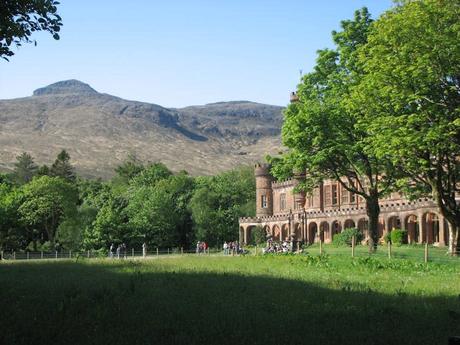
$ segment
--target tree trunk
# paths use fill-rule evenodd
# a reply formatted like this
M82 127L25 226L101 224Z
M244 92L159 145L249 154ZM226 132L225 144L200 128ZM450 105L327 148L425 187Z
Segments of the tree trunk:
M377 250L377 246L379 238L378 230L379 220L380 208L378 198L372 196L366 200L366 204L367 214L369 218L369 253L373 253Z
M452 224L450 224L449 229L449 238L448 251L451 256L459 256L460 254L460 244L459 227Z

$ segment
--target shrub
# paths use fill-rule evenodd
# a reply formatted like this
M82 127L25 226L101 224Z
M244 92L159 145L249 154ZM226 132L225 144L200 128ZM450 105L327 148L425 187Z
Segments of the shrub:
M403 244L403 242L405 239L407 232L406 230L396 229L395 229L390 232L391 239L391 243L394 245L399 246Z
M355 244L361 243L360 242L364 239L363 235L359 229L355 228L345 228L341 233L334 235L333 240L333 244L337 246L351 246L353 235L355 238Z
M266 234L264 229L260 226L256 226L251 232L251 243L255 243L256 245L260 245L265 243L266 239Z
M385 244L389 243L391 240L391 232L386 233L383 237L383 240Z

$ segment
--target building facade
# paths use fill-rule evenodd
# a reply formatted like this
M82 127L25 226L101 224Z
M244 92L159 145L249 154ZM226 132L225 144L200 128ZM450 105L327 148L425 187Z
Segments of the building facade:
M313 243L321 241L327 243L331 242L334 235L346 228L356 227L362 231L367 241L368 235L368 218L366 212L365 200L361 197L350 192L341 186L337 181L326 180L309 195L294 192L294 188L305 176L301 174L295 175L286 181L276 182L270 173L270 167L266 164L255 164L256 190L256 217L244 217L239 219L240 233L240 242L247 244L251 241L251 231L258 226L262 227L268 236L272 237L274 241L294 240L306 243ZM449 231L448 224L433 200L426 198L411 201L398 193L393 193L380 200L379 236L382 240L386 233L394 229L400 229L407 230L406 243L427 243L441 246L448 245Z

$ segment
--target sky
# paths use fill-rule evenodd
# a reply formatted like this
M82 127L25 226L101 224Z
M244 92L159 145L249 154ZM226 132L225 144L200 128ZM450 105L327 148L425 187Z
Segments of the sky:
M285 106L289 100L289 93L295 90L300 78L300 70L307 74L314 65L317 50L332 46L331 31L340 29L340 20L352 18L355 10L367 6L374 19L393 5L391 0L162 0L77 0L62 0L57 9L63 20L60 40L56 41L48 33L35 33L32 38L37 39L37 45L24 44L9 61L0 60L0 100L30 96L35 89L65 79L77 79L89 84L98 91L127 99L159 104L166 107L179 107L231 100L246 100Z

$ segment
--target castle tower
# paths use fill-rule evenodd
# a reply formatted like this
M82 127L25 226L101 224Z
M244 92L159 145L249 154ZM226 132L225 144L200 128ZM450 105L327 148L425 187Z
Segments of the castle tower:
M257 163L255 166L256 192L256 216L258 217L269 216L273 215L273 196L271 182L272 184L272 177L270 173L270 166L267 164L263 164Z
M294 202L296 206L295 208L298 209L304 209L305 207L306 197L306 193L303 191L299 191L295 193L294 194ZM293 172L294 184L296 186L305 181L306 176L305 172L301 171L295 171Z

